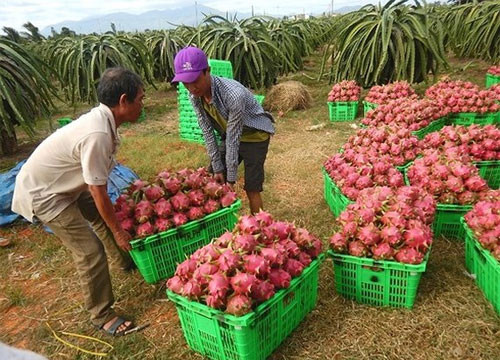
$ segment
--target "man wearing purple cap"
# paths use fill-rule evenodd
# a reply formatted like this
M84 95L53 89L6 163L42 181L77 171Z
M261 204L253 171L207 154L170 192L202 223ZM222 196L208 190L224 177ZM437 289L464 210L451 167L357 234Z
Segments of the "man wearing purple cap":
M234 185L237 179L237 171L239 163L243 162L245 171L245 183L244 188L249 200L251 213L254 214L264 207L260 193L263 191L264 173L264 165L269 145L270 137L275 133L272 115L263 110L250 91L237 81L211 75L206 55L202 50L195 47L188 47L181 50L176 56L174 62L175 76L172 82L182 82L190 93L190 99L198 119L199 125L203 132L205 142L211 162L211 166L217 180ZM223 140L219 148L217 144L214 131L217 131Z

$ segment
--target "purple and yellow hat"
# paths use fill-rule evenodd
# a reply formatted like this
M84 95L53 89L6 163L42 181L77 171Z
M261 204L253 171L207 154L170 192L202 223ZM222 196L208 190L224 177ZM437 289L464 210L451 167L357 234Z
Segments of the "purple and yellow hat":
M174 65L175 75L171 82L192 83L198 78L202 71L208 68L208 62L206 54L200 49L196 47L186 47L178 52L174 60Z

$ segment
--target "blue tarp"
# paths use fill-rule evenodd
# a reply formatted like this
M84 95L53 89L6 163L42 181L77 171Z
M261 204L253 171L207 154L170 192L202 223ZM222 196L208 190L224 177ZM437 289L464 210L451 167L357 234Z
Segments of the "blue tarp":
M25 159L17 164L14 168L7 172L0 174L0 226L5 226L22 217L11 211L11 205L16 177L25 161ZM132 182L139 177L129 168L119 164L118 164L113 168L108 180L108 194L112 202L114 202L123 190Z

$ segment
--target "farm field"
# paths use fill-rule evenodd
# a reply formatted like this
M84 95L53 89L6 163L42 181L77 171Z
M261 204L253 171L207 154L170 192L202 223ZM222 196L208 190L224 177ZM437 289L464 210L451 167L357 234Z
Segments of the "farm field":
M474 282L464 271L464 243L438 237L433 245L427 269L421 280L413 310L373 307L359 304L341 297L335 290L331 260L325 260L321 266L317 306L269 358L275 360L294 359L500 359L500 319ZM190 350L184 339L175 307L166 297L164 284L147 285L137 271L127 275L113 267L112 274L117 310L133 318L137 324L150 323L146 330L120 338L111 338L93 329L88 320L70 255L54 236L47 234L41 227L20 224L7 228L0 228L0 236L14 240L12 246L0 250L0 341L41 353L51 359L92 359L96 357L78 351L58 341L47 325L58 332L63 331L96 337L112 344L114 348L107 357L111 359L202 359L201 355ZM333 233L332 225L333 217L324 200L321 166L328 157L337 152L359 125L359 122L329 123L326 98L331 86L326 79L316 81L322 56L317 52L305 59L304 70L279 79L300 81L307 86L313 98L311 109L287 112L283 117L276 116L276 134L272 139L267 161L264 200L265 207L276 219L290 221L318 235L327 247L327 240ZM176 91L165 84L158 84L158 89L148 88L145 108L148 115L146 121L121 128L122 144L117 157L118 161L131 168L143 179L150 179L163 169L178 170L187 167L195 168L207 165L208 159L203 146L179 140ZM454 80L469 80L484 88L484 77L489 64L480 60L450 58L451 69L446 73ZM0 159L0 169L7 169L29 154L36 140L30 140L20 134L21 153ZM102 345L95 345L88 340L64 336L65 340L91 351L109 351ZM74 116L88 109L89 105L79 104L74 108L60 107L58 116ZM429 78L429 82L420 84L414 88L421 94L437 79ZM48 133L47 123L38 124L40 137ZM237 187L238 194L245 199L240 178ZM241 214L248 214L248 204L244 201Z

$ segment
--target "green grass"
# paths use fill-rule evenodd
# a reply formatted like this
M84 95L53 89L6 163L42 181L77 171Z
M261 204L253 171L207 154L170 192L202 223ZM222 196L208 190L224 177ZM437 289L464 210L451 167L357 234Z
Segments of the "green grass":
M500 359L500 325L499 318L471 279L464 275L464 249L461 243L438 238L433 245L427 271L422 278L413 311L376 308L347 301L335 292L331 263L329 259L321 266L318 305L271 356L271 360L292 359ZM165 297L164 284L147 285L138 272L126 274L116 269L111 269L117 312L130 316L138 324L151 324L145 331L122 338L112 338L94 329L89 322L70 254L54 236L45 234L40 227L17 225L0 231L0 236L12 237L14 245L6 249L0 249L0 294L11 293L9 302L18 306L5 306L6 301L0 302L0 341L37 351L52 359L95 359L57 341L44 324L47 320L56 331L69 331L99 338L112 344L114 348L108 359L139 359L198 360L202 357L190 350L184 339L175 308ZM266 168L264 204L276 219L292 221L318 235L326 242L332 234L332 216L323 198L322 165L355 131L351 123L330 123L325 97L332 86L325 81L311 80L317 76L320 56L316 54L306 61L305 70L279 80L298 80L308 86L313 98L311 109L290 112L281 118L276 117L277 132L271 142ZM146 179L151 179L161 170L203 166L209 163L204 147L179 140L176 93L166 85L157 90L147 89L146 121L119 129L122 139L117 159ZM470 80L484 87L484 77L488 64L477 61L451 59L452 67L448 73L454 79ZM73 113L71 108L61 108L58 117ZM309 126L325 123L325 127L312 131L306 130ZM89 341L76 343L87 349L94 349ZM421 94L431 83L415 86ZM242 213L248 213L248 205L245 199ZM243 198L241 178L237 186ZM78 108L83 111L91 107L83 104ZM8 162L1 158L0 167ZM33 230L31 234L22 232L27 229ZM32 276L38 271L40 278Z

